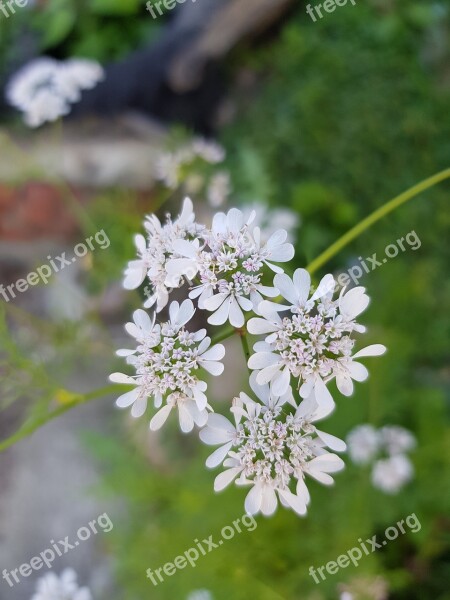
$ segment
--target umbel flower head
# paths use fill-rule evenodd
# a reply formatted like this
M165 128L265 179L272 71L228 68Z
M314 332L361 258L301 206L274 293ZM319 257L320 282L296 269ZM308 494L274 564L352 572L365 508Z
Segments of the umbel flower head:
M211 339L207 337L205 328L191 334L185 326L195 313L192 301L188 299L181 304L172 301L169 310L169 321L158 325L144 310L137 310L134 314L134 322L126 324L126 329L138 344L136 349L119 350L116 354L127 358L127 362L135 368L136 375L131 377L121 373L115 373L109 377L115 383L132 384L135 388L119 397L116 403L121 408L132 407L131 411L132 417L141 417L147 410L148 398L153 398L154 406L159 410L153 417L150 424L151 429L156 430L163 426L173 408L178 408L180 428L184 432L190 432L196 424L203 427L207 420L208 401L206 395L207 385L203 378L207 372L213 375L220 375L224 368L221 360L226 352L222 344L211 346Z
M333 300L336 283L332 275L325 275L314 293L310 296L311 278L305 269L296 269L292 280L287 274L277 274L274 279L274 287L288 303L287 305L264 302L259 305L261 316L249 320L248 329L251 334L266 335L265 341L255 344L255 354L249 358L248 367L258 372L257 379L259 384L270 383L273 394L282 395L288 390L293 376L302 397L308 397L313 391L319 404L333 408L334 402L325 384L335 378L338 391L347 396L353 393L353 381L363 381L369 376L366 367L354 359L383 354L387 349L379 344L371 345L353 354L355 342L351 336L353 332L364 332L365 328L356 322L356 317L368 307L369 299L363 287L354 288L347 292L343 290L337 299Z
M24 113L24 119L26 124L31 127L37 127L48 121L54 121L70 112L70 104L79 101L81 97L81 91L93 88L105 76L102 68L97 62L81 59L73 59L63 62L43 57L31 61L16 73L9 82L6 91L6 98L10 104Z
M164 227L155 216L147 218L148 241L141 235L136 236L135 240L139 255L138 260L130 262L125 274L124 286L130 290L139 287L147 276L152 287L152 293L144 306L148 307L156 304L156 311L162 310L168 302L170 290L181 287L187 280L195 280L188 297L197 300L199 308L214 312L207 321L213 325L220 325L228 321L235 327L242 327L245 321L244 312L256 311L264 296L274 297L279 293L273 288L262 285L263 270L281 272L281 268L274 263L290 261L295 253L292 244L286 242L287 232L279 229L266 240L262 238L260 229L252 225L254 213L245 221L242 211L234 208L227 213L216 213L210 228L195 223L192 202L187 198L184 202L181 215L173 223L169 216Z
M353 393L353 381L364 381L368 375L367 368L356 359L383 354L386 348L378 343L355 352L353 334L366 331L356 320L370 302L363 287L342 291L337 298L333 298L336 284L332 275L326 275L311 293L311 278L305 269L297 269L291 279L280 266L294 257L294 247L288 242L286 229L278 229L267 234L256 225L254 210L246 214L237 208L215 214L210 225L197 224L191 200L186 197L180 214L174 221L168 216L164 225L153 215L146 218L147 237L135 236L139 259L130 262L125 274L125 288L135 289L148 279L148 298L143 307L153 306L158 314L168 303L172 289L184 287L185 299L183 303L172 302L169 307L169 321L159 324L142 309L134 312L134 322L126 324L127 331L137 342L137 348L118 351L135 370L135 376L113 373L111 381L134 386L117 400L118 407L131 407L132 416L141 417L147 410L148 399L152 398L155 408L150 424L152 430L160 429L174 409L178 409L179 424L183 432L191 432L197 424L202 442L217 447L206 462L209 469L223 465L224 470L215 479L214 490L220 491L231 483L250 487L245 500L246 513L272 515L279 503L301 515L306 514L310 498L306 482L308 476L326 485L333 484L332 474L341 470L345 465L337 453L347 449L343 441L317 428L315 423L334 411L335 404L327 385L333 379L344 396ZM209 311L208 323L213 326L232 325L235 330L219 332L218 342L237 332L242 338L245 361L251 370L250 383L252 397L242 391L232 402L230 419L214 412L211 399L207 397L206 374L220 375L224 369L222 362L225 352L222 344L213 345L204 328L193 333L185 328L195 311L193 300L199 309ZM392 452L407 443L405 436L398 436L390 429L383 434ZM254 354L249 356L247 333L265 337L254 345ZM387 481L392 464L378 466L377 479ZM371 444L360 455L371 455ZM395 455L395 468L399 469L401 460ZM274 301L281 296L286 301L280 304Z
M73 569L65 569L59 577L53 572L48 573L38 580L36 587L36 593L32 596L31 600L92 600L92 595L87 587L80 588L77 583L77 575Z
M317 429L313 423L328 414L317 404L313 394L297 406L290 392L282 397L274 396L268 385L260 386L253 374L250 382L256 401L243 392L233 402L234 424L226 418L216 413L209 414L207 426L200 431L200 439L208 445L221 445L207 460L206 465L212 468L222 463L226 470L216 477L214 488L218 492L234 481L238 485L251 486L245 501L245 511L250 514L261 513L268 516L275 512L279 500L284 507L292 509L299 515L305 515L310 497L305 481L305 474L326 485L331 485L333 480L330 474L342 470L345 464L337 455L326 450L345 451L346 446L343 441Z

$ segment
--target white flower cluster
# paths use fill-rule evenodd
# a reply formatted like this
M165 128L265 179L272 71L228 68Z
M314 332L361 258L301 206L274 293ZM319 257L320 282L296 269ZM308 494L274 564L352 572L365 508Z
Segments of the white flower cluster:
M70 104L80 100L82 90L92 89L105 76L102 67L94 61L82 59L73 59L63 62L45 57L31 61L16 73L9 82L6 91L6 98L10 104L24 113L24 119L26 124L31 127L37 127L48 121L54 121L70 112Z
M414 468L406 453L414 449L416 445L416 440L412 433L399 426L385 426L378 430L371 425L365 424L357 427L350 432L347 437L348 451L350 457L355 464L362 465L372 464L372 482L375 487L388 494L396 494L411 480L414 474Z
M180 306L177 301L170 304L170 320L160 325L151 320L146 311L138 310L134 313L134 323L127 323L126 330L136 339L138 346L133 350L118 350L117 355L127 357L127 362L135 368L136 372L135 378L116 372L110 376L112 382L137 386L132 390L119 397L116 403L121 408L132 406L131 415L137 418L146 413L148 397L153 397L155 407L159 409L150 422L150 429L156 430L163 426L172 410L178 408L180 428L184 432L190 432L195 424L200 427L206 425L208 405L205 393L207 386L206 382L199 378L199 368L213 375L220 375L224 370L223 364L219 362L225 355L225 348L220 343L210 348L211 342L204 329L189 334L184 325L192 318L195 311L192 300L185 300Z
M262 284L263 267L268 266L275 271L282 271L274 263L290 261L294 255L294 247L289 243L285 243L287 235L284 230L277 230L267 241L262 239L260 229L252 225L253 213L246 222L241 211L234 208L227 213L216 213L210 228L196 223L191 200L185 199L181 216L173 222L168 218L164 227L155 216L149 217L145 225L148 232L148 241L140 234L135 239L140 259L128 263L124 285L128 289L138 288L147 276L154 292L144 306L149 307L155 304L158 312L168 304L169 289L180 288L188 280L198 280L188 296L198 301L199 308L214 312L207 322L214 325L221 325L228 320L234 327L242 327L245 321L243 312L256 311L262 299L262 295L272 297L278 294L277 290Z
M260 386L254 374L249 381L257 401L242 392L234 401L231 410L235 418L235 425L221 415L214 413L209 415L207 427L200 432L200 439L208 445L222 445L207 460L207 466L213 468L222 463L227 469L216 477L214 488L219 492L235 479L237 485L252 485L245 501L245 511L250 514L261 513L268 516L275 512L279 500L284 507L293 509L299 515L305 515L310 498L305 482L305 474L327 485L334 483L330 474L344 468L344 462L335 454L328 452L327 448L338 451L345 451L346 444L337 438L317 429L313 423L327 415L312 395L297 406L290 392L282 397L273 394L267 386Z
M157 162L156 167L156 177L167 187L174 190L181 184L183 177L183 170L197 160L201 160L210 164L217 164L222 162L225 158L225 151L220 145L215 142L200 138L196 138L192 142L184 144L174 151L163 153ZM193 183L191 189L197 187ZM200 188L204 182L200 182Z
M342 394L351 395L354 381L364 381L368 375L367 369L355 359L383 354L385 346L371 345L355 353L353 334L366 331L356 320L370 302L363 287L354 288L333 299L336 283L331 275L325 276L311 296L311 278L305 269L296 269L292 279L279 266L294 257L294 247L286 241L287 232L281 228L265 238L254 222L254 212L247 217L237 208L215 214L210 226L196 223L192 202L186 198L179 218L162 223L153 215L146 220L147 237L137 236L138 259L129 263L124 284L127 289L138 288L147 278L154 291L144 307L154 306L153 319L144 310L137 310L125 329L137 342L137 348L117 351L135 369L135 376L113 373L111 381L134 386L117 400L118 407L130 407L134 418L144 415L150 397L157 411L151 418L150 426L154 431L163 425L174 408L178 409L180 427L184 433L192 431L195 425L201 428L200 437L204 443L219 446L207 460L207 466L213 468L222 464L225 469L215 480L215 491L221 490L231 483L251 486L244 505L248 514L272 515L279 503L301 515L306 513L310 498L305 481L306 475L326 485L334 483L331 474L342 469L345 463L334 453L347 449L343 441L316 428L315 422L329 415L336 406L327 385L334 379ZM229 322L244 338L248 333L265 338L255 344L247 365L253 372L249 380L253 398L243 392L231 402L234 422L216 413L207 397L207 374L216 376L222 374L225 349L221 344L212 344L204 329L193 332L186 328L196 311L193 300L199 309L210 312L208 323L216 327ZM156 324L156 314L168 304L171 290L189 286L183 304L174 301L169 304L169 321ZM281 295L287 303L275 303Z
M80 589L77 583L77 575L73 569L65 569L59 577L52 571L37 581L36 592L30 600L92 600L92 596L88 588L84 587Z

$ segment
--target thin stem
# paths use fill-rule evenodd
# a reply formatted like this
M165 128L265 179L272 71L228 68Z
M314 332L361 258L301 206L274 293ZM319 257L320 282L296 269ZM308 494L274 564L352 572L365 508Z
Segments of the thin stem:
M238 331L234 328L228 328L214 337L212 339L211 345L213 345L223 341L229 338L237 332Z
M429 178L417 184L385 204L364 219L340 238L308 265L307 270L312 274L315 272L347 245L371 226L397 208L427 189L449 178L450 178L450 168L436 174Z
M236 330L239 335L244 353L246 360L246 364L248 367L248 361L250 357L250 351L247 334L247 330L244 326L243 328ZM249 372L251 373L251 371L249 368Z
M94 399L105 396L116 391L120 387L116 384L112 384L98 389L84 395L77 395L75 399L51 411L28 423L26 423L13 435L0 443L0 452L5 450L24 438L35 432L36 430L55 418L63 414L69 410L79 405L84 404Z

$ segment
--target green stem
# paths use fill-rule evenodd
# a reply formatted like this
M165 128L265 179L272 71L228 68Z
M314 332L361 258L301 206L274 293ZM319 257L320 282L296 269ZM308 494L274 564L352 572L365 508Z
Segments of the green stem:
M0 452L5 450L24 438L35 432L36 430L55 418L60 416L76 406L84 404L94 399L105 396L118 390L117 384L112 384L93 391L85 395L79 395L76 399L53 410L25 424L13 435L0 443Z
M212 339L211 345L213 345L223 341L229 338L236 333L236 329L234 328L228 328L214 337Z
M450 177L450 168L436 174L429 178L417 184L388 202L364 219L340 238L308 265L307 270L312 274L326 263L347 245L367 229L381 219L400 206L424 191L441 182Z
M250 351L247 334L247 331L245 327L241 328L243 329L236 330L239 334L239 335L246 360L246 366L248 363L248 361L250 357ZM251 371L249 368L249 372L251 373Z

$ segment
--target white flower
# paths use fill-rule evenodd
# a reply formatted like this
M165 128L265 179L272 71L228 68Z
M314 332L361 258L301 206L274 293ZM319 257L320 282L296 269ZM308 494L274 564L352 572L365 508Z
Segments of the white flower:
M65 569L59 577L52 572L48 573L38 580L36 587L36 593L32 596L31 600L92 600L91 594L88 588L79 588L77 582L77 575L73 569Z
M310 498L304 479L305 473L328 486L334 482L329 474L341 470L345 464L338 456L327 451L325 447L338 451L344 451L346 447L344 442L315 428L313 422L327 415L312 396L296 407L290 393L284 398L275 397L270 391L268 386L259 386L253 376L250 382L258 401L256 402L243 392L233 402L234 424L221 415L215 413L209 414L207 426L199 432L201 440L206 444L220 446L206 461L207 466L212 468L222 463L226 470L215 478L214 490L219 492L235 480L237 485L252 485L245 501L245 511L250 514L261 512L267 516L275 512L279 500L284 507L293 509L297 514L305 515Z
M9 103L24 112L24 120L30 127L37 127L48 121L53 121L70 112L70 103L78 101L81 95L81 91L94 87L103 76L103 71L99 64L92 61L75 59L64 62L60 62L45 57L33 60L17 72L10 81L7 88L6 96Z
M281 229L286 230L288 237L288 241L292 242L296 231L300 223L300 219L299 214L289 209L280 207L272 208L262 202L255 202L251 204L242 206L242 210L244 214L244 218L248 218L251 213L255 213L255 218L254 222L261 230L263 236L266 240L274 233Z
M405 456L401 454L397 454L387 459L379 460L374 464L372 475L372 482L375 487L388 494L397 494L403 486L413 478L414 470L411 461Z
M176 189L181 183L183 167L190 165L196 160L199 159L211 164L216 164L222 162L225 157L225 151L221 146L214 142L198 138L189 143L183 145L174 151L163 153L156 162L156 178L161 181L170 189ZM196 173L191 175L196 178ZM198 187L194 185L194 190Z
M166 265L169 281L176 280L188 275L192 279L198 275L201 282L190 291L190 299L198 298L198 306L213 313L207 321L213 325L220 325L228 321L235 327L242 327L245 322L244 312L257 309L264 296L274 297L279 293L273 288L265 286L261 283L264 266L279 270L272 262L284 262L290 260L294 254L293 246L285 242L287 232L281 231L275 232L266 243L262 243L259 229L252 226L252 214L246 222L242 212L234 207L227 213L217 213L214 217L211 229L201 232L202 245L198 240L192 241L178 240L173 247L180 257L168 260Z
M399 426L392 425L383 427L379 432L387 453L391 455L400 454L412 450L416 447L416 440L413 434L407 430Z
M195 424L202 426L206 423L208 404L206 395L207 383L199 377L199 368L215 376L223 372L223 365L220 361L226 352L222 344L211 347L211 339L205 335L207 331L203 329L190 334L185 327L195 313L195 309L191 300L185 300L180 306L178 302L172 302L169 308L169 321L162 324L156 324L145 311L139 309L134 314L134 323L127 323L126 330L135 338L138 345L136 349L124 349L118 351L118 355L126 357L128 363L136 369L136 376L132 377L119 373L111 374L110 381L137 386L132 391L128 391L117 399L116 404L122 408L132 407L131 412L133 417L140 417L146 412L148 397L153 397L155 407L160 409L152 418L150 426L153 430L159 429L164 423L173 409L178 407L181 430L185 432L191 431Z
M124 287L128 289L137 289L147 277L150 283L151 288L148 299L143 306L149 308L156 304L156 311L160 311L167 305L171 289L179 287L183 284L182 276L172 276L169 280L166 268L167 262L177 255L175 250L176 242L194 238L202 228L195 222L192 201L188 197L183 201L182 211L178 218L172 222L169 215L164 226L155 215L148 216L145 225L148 235L148 241L140 234L134 237L139 259L130 261L125 272Z
M224 171L221 171L212 176L208 186L207 195L209 205L214 208L217 208L225 204L231 191L230 176L228 172Z
M353 359L365 356L376 356L384 353L386 348L379 344L366 347L352 356L352 352L355 342L350 336L354 331L362 332L365 328L356 323L355 318L366 308L369 301L362 288L355 288L333 302L335 282L331 275L326 275L321 281L316 291L309 297L310 277L306 270L297 268L292 279L284 273L275 275L274 288L290 303L286 305L265 301L259 305L260 318L251 318L248 323L248 332L257 335L266 335L265 341L255 344L255 354L250 357L248 364L249 368L258 371L257 381L262 384L270 383L275 394L280 395L285 393L290 383L291 376L297 378L301 397L307 397L314 391L319 403L332 408L335 404L325 384L335 377L340 392L349 395L353 390L352 380L363 381L368 377L367 369ZM283 318L277 313L287 311L288 315Z
M69 102L76 102L80 100L82 90L93 89L104 77L104 70L97 62L84 59L73 59L60 63L55 83L56 88L59 94Z
M348 434L347 439L348 452L352 461L356 464L367 464L373 460L379 450L380 444L380 437L376 429L372 425L366 424L355 428Z

